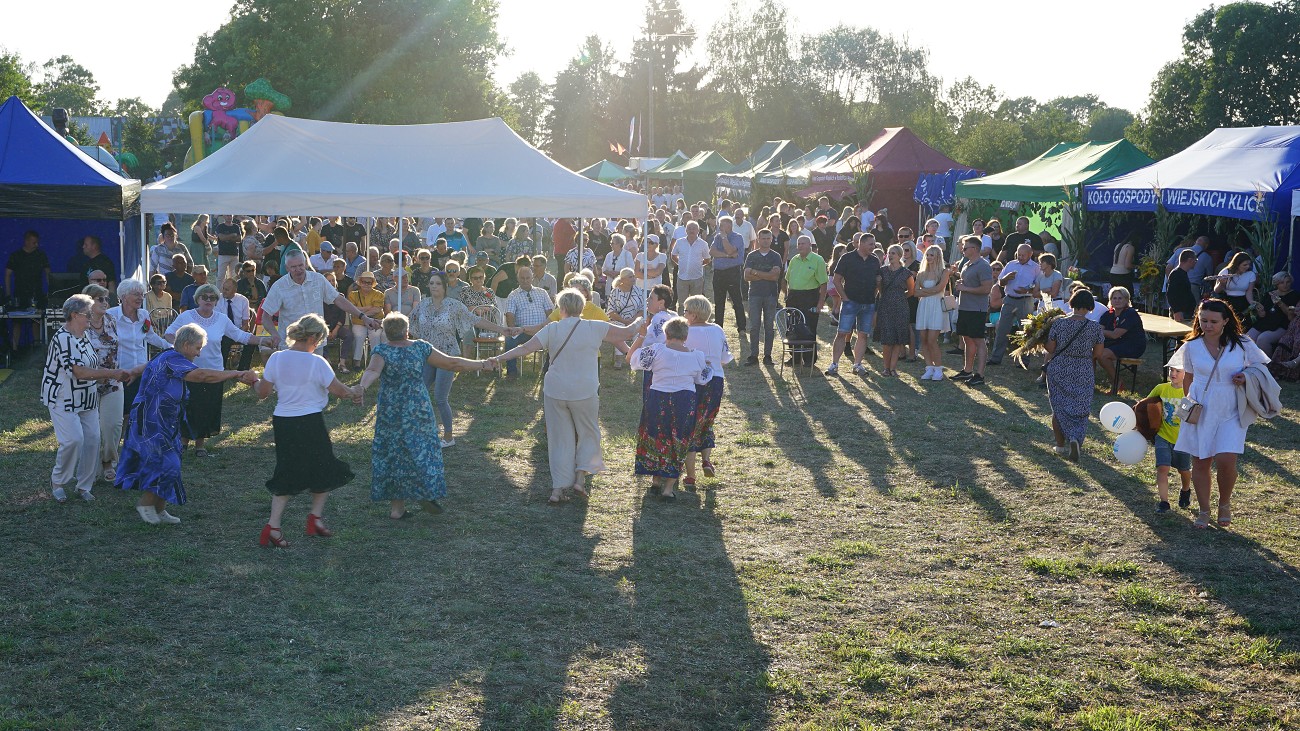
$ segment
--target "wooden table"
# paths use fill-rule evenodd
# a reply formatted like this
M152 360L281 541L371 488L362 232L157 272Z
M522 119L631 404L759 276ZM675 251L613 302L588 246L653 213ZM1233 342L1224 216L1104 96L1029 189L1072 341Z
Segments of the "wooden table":
M1168 317L1147 313L1140 313L1143 327L1148 335L1160 341L1162 346L1162 357L1161 364L1162 368L1177 349L1178 345L1191 330L1191 326L1176 321Z

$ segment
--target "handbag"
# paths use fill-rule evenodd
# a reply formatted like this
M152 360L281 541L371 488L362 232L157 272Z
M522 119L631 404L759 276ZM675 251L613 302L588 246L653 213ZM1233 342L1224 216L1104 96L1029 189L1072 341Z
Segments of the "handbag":
M958 306L957 297L951 294L947 294L942 297L941 304L943 312L950 312L957 309Z
M1180 400L1175 409L1175 416L1179 417L1180 423L1193 424L1198 424L1203 411L1203 404L1188 396ZM1214 366L1207 382L1212 382L1217 371L1222 352L1222 348L1215 360ZM1200 389L1203 397L1208 387L1208 383Z

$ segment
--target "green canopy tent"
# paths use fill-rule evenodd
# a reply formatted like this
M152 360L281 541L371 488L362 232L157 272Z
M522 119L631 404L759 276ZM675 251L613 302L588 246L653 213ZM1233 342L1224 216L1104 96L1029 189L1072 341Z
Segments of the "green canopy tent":
M1081 200L1082 185L1110 179L1149 165L1155 162L1126 139L1108 143L1059 143L1030 162L1002 173L959 181L955 186L955 196L960 199L978 199L1014 202L1053 203ZM1068 206L1063 208L1061 227L1062 238L1068 241L1072 238ZM1075 252L1062 248L1063 258L1070 262ZM958 220L959 230L966 230L964 220Z
M664 174L664 171L680 165L689 159L683 152L679 150L661 164L645 173L646 177L652 179L670 179L675 176Z
M607 160L603 160L588 167L575 172L583 176L596 181L608 183L633 177L635 173Z
M654 177L658 179L679 181L683 188L683 194L687 202L712 201L715 183L717 175L736 167L715 151L702 151L683 163L672 167L658 170Z
M804 155L804 151L797 146L790 140L766 141L762 146L743 161L725 173L718 176L715 184L718 197L725 197L737 200L750 198L756 178L771 171L778 170Z

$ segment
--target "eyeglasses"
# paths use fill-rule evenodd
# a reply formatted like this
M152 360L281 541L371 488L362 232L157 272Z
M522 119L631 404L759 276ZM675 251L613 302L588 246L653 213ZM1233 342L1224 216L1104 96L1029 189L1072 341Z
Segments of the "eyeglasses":
M220 298L213 295L204 295L197 298L201 301L208 301L215 302Z

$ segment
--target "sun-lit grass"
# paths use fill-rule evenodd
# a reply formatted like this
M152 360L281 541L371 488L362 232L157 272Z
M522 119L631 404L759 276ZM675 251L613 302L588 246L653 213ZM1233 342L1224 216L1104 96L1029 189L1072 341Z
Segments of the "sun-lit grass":
M445 453L450 493L446 513L393 523L368 497L373 411L340 403L326 412L337 451L359 478L330 497L325 519L338 535L326 541L302 536L306 498L292 500L285 521L289 550L269 552L254 545L270 502L262 485L273 469L269 403L256 404L244 387L231 389L216 457L184 463L190 498L178 527L150 527L137 520L130 497L101 484L98 503L55 505L46 494L54 437L36 397L37 357L28 356L0 392L0 729L629 729L1082 729L1090 731L1170 731L1183 728L1278 729L1300 727L1300 418L1294 408L1300 389L1286 385L1282 417L1252 426L1231 530L1195 531L1188 511L1156 515L1151 460L1131 469L1114 463L1101 430L1090 432L1081 464L1062 461L1050 451L1047 402L1029 372L1003 365L981 390L918 381L919 369L904 364L902 378L858 377L795 376L765 367L731 367L714 458L720 471L669 504L652 498L632 475L640 381L626 371L603 370L601 392L607 473L595 479L592 500L550 507L545 437L535 371L516 382L464 375L456 381L457 445ZM1141 385L1158 369L1150 358Z

